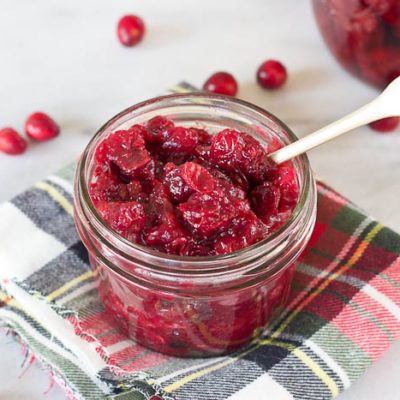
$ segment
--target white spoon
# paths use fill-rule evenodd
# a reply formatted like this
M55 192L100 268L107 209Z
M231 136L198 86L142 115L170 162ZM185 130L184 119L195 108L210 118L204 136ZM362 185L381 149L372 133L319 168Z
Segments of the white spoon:
M374 100L356 111L305 137L269 155L270 158L279 164L284 162L308 151L337 137L354 129L380 119L396 116L400 116L400 77L398 77Z

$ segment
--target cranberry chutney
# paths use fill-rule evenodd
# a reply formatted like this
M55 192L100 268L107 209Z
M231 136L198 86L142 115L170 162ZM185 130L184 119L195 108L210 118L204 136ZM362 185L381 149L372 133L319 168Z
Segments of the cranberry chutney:
M219 95L205 94L186 94L160 97L134 106L118 115L103 126L88 145L79 162L75 182L75 217L78 231L88 251L100 298L123 332L141 344L162 352L179 356L204 356L229 352L257 337L287 301L295 263L308 242L315 220L316 196L314 182L307 158L303 156L279 166L273 165L266 154L296 139L289 129L273 116L249 103Z

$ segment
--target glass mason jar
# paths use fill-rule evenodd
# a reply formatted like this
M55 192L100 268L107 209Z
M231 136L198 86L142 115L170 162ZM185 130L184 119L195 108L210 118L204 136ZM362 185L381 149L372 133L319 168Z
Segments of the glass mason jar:
M92 173L94 152L98 144L111 132L145 122L156 115L168 116L177 126L195 126L199 124L214 133L226 128L235 129L249 133L265 144L273 139L285 144L296 140L295 134L275 117L263 110L246 102L218 95L195 93L160 97L143 102L120 113L102 127L87 146L78 164L75 181L75 219L79 234L89 253L91 267L95 273L98 292L103 305L112 315L122 331L140 344L164 353L179 356L203 356L227 353L241 346L260 335L270 319L278 313L285 304L289 294L295 263L308 241L314 225L316 213L316 195L315 184L307 157L303 155L292 162L296 173L300 190L300 200L290 219L269 237L248 248L226 255L203 257L188 257L169 255L128 241L106 225L96 210L89 195L88 188Z
M395 78L400 75L400 0L313 0L314 13L321 33L329 49L340 63L344 67L353 74L367 82L378 87L383 88Z

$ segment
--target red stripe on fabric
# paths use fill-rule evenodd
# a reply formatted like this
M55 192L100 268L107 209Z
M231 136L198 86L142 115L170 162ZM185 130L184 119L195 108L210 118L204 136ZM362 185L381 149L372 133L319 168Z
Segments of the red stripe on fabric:
M117 332L113 332L109 334L108 334L97 339L104 347L108 347L113 345L119 342L123 341L127 339L127 337L121 333Z
M371 286L391 300L396 306L400 308L400 294L399 289L392 285L386 280L379 276L375 277L370 283Z
M349 202L349 200L342 196L338 193L332 190L328 187L328 188L323 195L324 196L340 206L344 206L348 204Z
M321 236L326 230L328 227L329 226L318 221L316 221L315 226L313 230L313 232L307 246L309 248L314 247L314 246L318 241Z
M375 362L390 345L390 341L386 334L377 327L365 317L358 312L352 307L348 305L329 323L357 345Z
M146 354L142 357L138 359L134 360L123 367L122 367L125 371L130 372L135 372L154 367L161 364L171 359L167 356L160 353L155 352L151 352Z
M381 272L393 263L397 259L398 255L389 252L373 244L369 244L369 245L366 249L363 254L357 262L357 265L361 266L366 269L373 270Z
M333 201L325 194L318 198L317 215L317 220L321 223L328 225L334 219L337 214L343 207L346 203L337 202Z
M346 257L358 239L352 236L349 236L348 239L341 248L339 252L337 248L334 254L337 254L337 257L342 259ZM289 299L289 306L287 307L292 309L296 307L302 299L304 299L308 294L304 291L291 296ZM321 266L323 265L323 269L329 272L333 271L338 265L338 261L334 260L330 260L325 258L321 258L321 260L324 260ZM306 285L312 288L316 287L323 282L323 278L319 277L314 277L316 278L311 278L309 285ZM306 264L313 265L318 265L318 263L310 262L311 258L318 255L310 252L307 256L304 261ZM295 283L297 278L298 271L296 271L295 278Z
M351 243L353 247L361 243L359 239L351 236L343 232L328 226L324 233L314 245L314 249L319 251L332 257L337 255L339 250L344 248L351 238L352 239Z
M343 301L334 294L336 292L343 296L347 299L352 297L357 291L357 289L348 285L346 289L345 289L338 284L334 285L329 285L329 289L331 292L324 291L320 293L310 302L304 307L302 311L311 313L316 315L322 318L328 322L337 316L343 309L347 305Z
M400 258L397 258L390 266L383 271L384 274L397 283L400 284Z
M118 364L119 364L133 357L135 357L144 352L148 350L143 347L139 345L135 344L131 346L127 347L124 349L116 352L110 355L111 359Z
M327 225L319 223L320 222L316 221L314 229L307 246L300 256L298 260L298 262L300 262L305 258L309 255L308 254L312 248L318 241L327 228Z
M354 297L352 301L372 316L380 323L395 337L400 336L400 321L386 308L381 304L366 293L360 290Z
M80 321L81 328L87 333L92 335L97 336L105 332L116 328L115 324L112 319L106 311L104 311L97 314L92 315Z

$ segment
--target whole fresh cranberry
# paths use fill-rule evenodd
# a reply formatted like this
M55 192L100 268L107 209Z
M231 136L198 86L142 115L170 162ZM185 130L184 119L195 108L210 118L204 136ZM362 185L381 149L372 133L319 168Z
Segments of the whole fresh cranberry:
M40 112L35 112L29 116L25 123L25 130L27 135L31 138L38 141L45 141L51 139L55 137L59 134L59 128L52 118L50 118L47 114Z
M257 81L263 88L268 89L275 89L280 87L286 82L287 78L287 71L285 67L278 61L274 60L269 60L262 63L257 72Z
M119 20L117 28L117 34L120 42L125 46L131 47L139 43L142 39L144 35L145 31L145 25L142 19L135 15L126 15Z
M386 133L394 131L399 125L400 119L399 117L388 117L390 118L385 118L371 123L369 124L370 128L381 133Z
M10 155L15 155L22 154L26 149L27 145L26 140L22 137L12 128L7 127L0 130L0 151Z
M225 72L217 72L210 76L204 84L203 86L203 90L214 93L219 94L232 96L236 95L238 90L238 86L237 82L233 76L229 73Z

